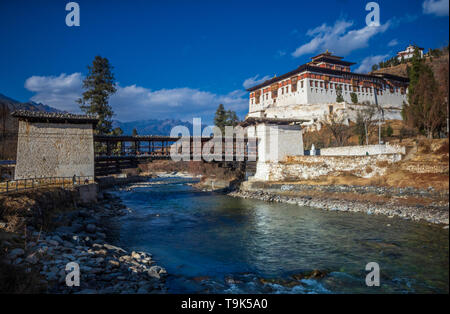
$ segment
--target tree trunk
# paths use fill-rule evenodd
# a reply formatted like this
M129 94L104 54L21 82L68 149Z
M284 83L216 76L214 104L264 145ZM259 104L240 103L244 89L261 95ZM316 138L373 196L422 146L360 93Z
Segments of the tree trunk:
M366 145L368 145L368 134L367 125L365 125L365 131Z

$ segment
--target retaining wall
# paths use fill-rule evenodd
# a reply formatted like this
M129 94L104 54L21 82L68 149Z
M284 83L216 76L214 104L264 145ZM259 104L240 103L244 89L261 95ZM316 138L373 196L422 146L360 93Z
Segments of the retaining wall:
M383 155L355 156L298 156L289 158L287 162L274 163L266 162L258 162L255 176L250 180L271 181L292 181L314 179L326 175L331 175L340 172L348 172L360 177L369 178L378 175L384 175L388 165L399 161L403 158L401 154L385 154Z
M391 154L405 154L405 147L398 145L391 145L388 143L384 144L378 145L352 146L338 147L324 148L320 149L320 156L363 156L368 155Z

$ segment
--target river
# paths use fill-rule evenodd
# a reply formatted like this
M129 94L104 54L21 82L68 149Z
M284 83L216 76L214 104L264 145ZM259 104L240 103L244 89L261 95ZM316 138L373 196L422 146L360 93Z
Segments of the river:
M181 178L150 179L148 186L138 187L128 191L124 189L114 191L132 211L119 219L112 231L113 242L128 249L151 252L158 265L166 268L169 274L167 281L168 292L175 293L449 293L449 231L439 226L393 218L356 213L331 212L318 209L286 204L268 203L256 200L246 200L215 193L199 191L188 185L192 180ZM368 287L365 283L366 272L365 267L368 262L377 262L380 267L380 287ZM313 270L319 270L326 274L324 278L295 280L293 275L307 273Z

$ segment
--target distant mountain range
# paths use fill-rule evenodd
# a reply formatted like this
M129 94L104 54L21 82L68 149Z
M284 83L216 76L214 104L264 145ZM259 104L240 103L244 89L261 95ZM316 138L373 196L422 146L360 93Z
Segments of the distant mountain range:
M119 127L123 130L124 134L132 134L133 129L136 128L138 135L169 135L173 127L178 126L183 126L187 127L192 134L193 125L189 122L185 122L180 120L168 119L162 120L152 119L150 120L141 120L129 122L122 122L114 120L113 123L113 127Z
M52 112L64 112L62 111L57 109L41 103L32 102L25 102L23 103L4 95L0 93L0 105L6 105L6 106L10 111L19 110L39 111Z
M129 122L122 122L115 120L113 122L113 127L119 127L123 130L124 134L132 134L133 128L136 128L138 134L145 135L169 135L173 127L178 126L186 126L192 134L192 123L188 122L184 122L180 120L168 119L162 120L152 119L150 120L141 120ZM62 111L41 103L32 102L32 101L23 103L0 93L0 106L5 105L10 112L17 110L43 111L48 112L64 112Z

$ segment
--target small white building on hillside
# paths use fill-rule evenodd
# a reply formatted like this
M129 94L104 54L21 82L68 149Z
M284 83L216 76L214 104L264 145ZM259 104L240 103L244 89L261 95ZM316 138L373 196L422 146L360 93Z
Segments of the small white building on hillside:
M398 61L407 60L412 58L413 57L416 50L416 48L419 52L421 58L423 58L424 54L424 49L414 45L410 45L403 51L401 51L397 53L397 57Z

